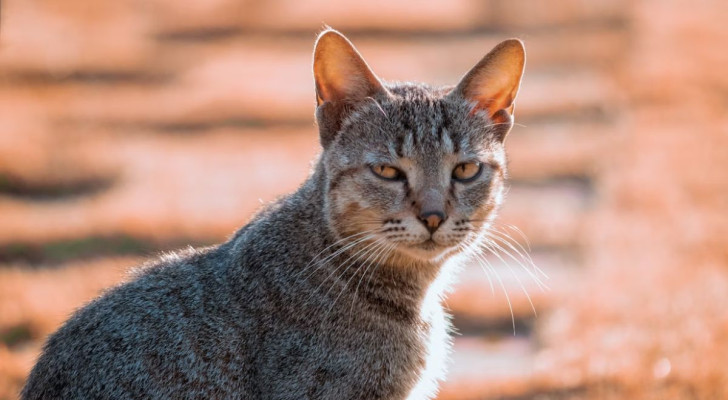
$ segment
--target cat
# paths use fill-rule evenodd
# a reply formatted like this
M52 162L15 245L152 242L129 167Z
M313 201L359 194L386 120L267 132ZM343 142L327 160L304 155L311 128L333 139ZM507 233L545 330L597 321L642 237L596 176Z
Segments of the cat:
M75 313L47 342L22 391L22 399L432 399L446 370L450 325L441 303L460 262L483 237L502 201L507 172L504 140L513 125L514 103L525 65L525 52L522 42L514 38L500 43L472 68L455 87L436 87L413 83L383 84L347 38L331 28L319 34L314 51L316 118L323 150L309 178L295 192L264 208L223 244L169 255L135 272L128 282L113 288Z

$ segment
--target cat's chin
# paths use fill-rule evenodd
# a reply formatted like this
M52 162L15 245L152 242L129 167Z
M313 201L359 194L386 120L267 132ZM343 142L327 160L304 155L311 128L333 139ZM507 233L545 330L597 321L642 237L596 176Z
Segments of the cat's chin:
M431 240L426 241L415 245L403 246L397 249L404 255L415 260L433 263L442 263L452 256L457 252L457 247L440 245Z

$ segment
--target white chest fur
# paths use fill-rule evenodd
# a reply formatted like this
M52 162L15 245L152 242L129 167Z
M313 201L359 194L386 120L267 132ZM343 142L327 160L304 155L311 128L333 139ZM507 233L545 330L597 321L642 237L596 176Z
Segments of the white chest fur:
M436 395L439 383L444 379L447 371L449 353L451 349L451 339L449 335L450 326L449 319L439 304L429 309L429 333L426 338L426 349L427 353L424 369L421 371L418 382L409 394L406 400L416 400L431 399Z

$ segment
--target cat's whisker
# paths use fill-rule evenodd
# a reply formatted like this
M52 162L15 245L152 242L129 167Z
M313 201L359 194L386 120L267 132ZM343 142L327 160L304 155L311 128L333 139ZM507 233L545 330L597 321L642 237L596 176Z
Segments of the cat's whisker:
M325 253L328 250L336 246L346 242L357 237L371 233L373 230L369 231L366 231L353 234L342 238L337 240L336 241L320 251L305 265L299 273L303 272L311 266L324 260L319 260L319 257ZM327 257L331 256L330 253Z
M352 308L356 299L358 291L359 285L360 287L362 281L370 267L374 264L378 263L380 261L381 257L388 248L393 245L385 241L382 246L378 250L374 259L368 264L366 268L363 272L355 288L354 295L352 301Z
M481 257L481 258L486 264L495 277L506 298L506 300L509 310L511 318L514 337L516 335L515 318L513 307L508 291L503 282L498 272L486 259Z
M345 245L333 253L321 260L316 262L316 264L312 264L308 266L296 275L297 279L305 270L310 268L315 265L316 266L306 277L306 279L310 277L317 271L324 267L328 261L332 260L336 257L344 252L365 241L376 237L376 234L372 234L359 238Z
M508 233L495 229L489 229L488 232L494 234L489 236L494 239L498 239L502 243L507 246L514 251L536 271L542 275L547 279L550 279L534 262L530 255L530 243L529 246L529 250L527 250L517 241L508 234ZM526 241L528 239L521 233ZM518 245L518 248L514 247Z
M381 261L386 259L386 256L397 246L395 245L384 241L383 244L378 251L378 255L372 260L363 272L361 277L357 285L352 298L352 301L348 315L353 315L353 309L357 299L358 289L369 268L373 265L372 272L367 283L367 287L369 287L369 283L373 275L379 266ZM330 312L333 307L333 303L329 311Z
M510 266L511 265L502 258L501 253L514 261L523 268L526 273L532 278L542 291L550 290L548 286L529 268L519 259L496 242L495 237L486 232L486 237L483 245L486 246L487 250L500 259L503 264ZM531 265L535 266L531 260Z
M390 246L383 255L382 260L386 260L393 251L397 248L397 244L393 243L390 243ZM371 281L372 278L378 269L380 265L381 264L377 264L372 270L373 271L369 274L369 278L367 280L366 287L370 287Z
M495 293L494 285L489 272L481 265L479 260L477 260L478 255L476 254L477 250L477 243L472 239L469 243L465 244L466 252L467 250L469 254L478 264L478 265L485 274L489 284L491 290L491 294L494 295Z
M519 285L521 289L525 295L528 301L535 316L537 316L537 312L529 293L521 280L515 272L509 263L503 261L503 263L508 269ZM489 243L494 243L490 240L488 240ZM504 261L500 256L499 258ZM529 271L526 269L527 273Z
M386 244L381 237L373 243L367 246L367 248L371 248L361 256L356 258L357 259L352 260L351 264L344 268L342 274L359 260L366 255L364 262L359 265L356 269L354 273L347 279L338 295L336 297L322 319L324 320L326 319L338 300L345 291L349 284L351 280L355 277L358 272L371 257L380 247ZM326 293L325 297L327 297L334 285L332 285Z
M513 275L513 271L509 262L504 259L501 255L501 253L505 253L519 264L536 283L541 290L544 290L545 285L522 263L490 238L487 234L485 240L481 244L482 249L499 259L500 262L510 270ZM514 274L517 280L525 292L525 290L519 278ZM530 298L527 293L527 297Z
M526 244L526 247L530 253L531 249L531 245L530 241L523 231L521 229L514 225L510 224L503 225L504 227L505 228L510 229L514 231L519 234Z
M349 278L345 283L342 289L332 303L324 317L325 319L334 307L338 300L341 296L346 290L349 284L354 277L363 269L365 265L371 265L372 257L379 252L382 248L386 247L387 243L384 239L379 239L374 243L378 244L372 250L368 252L366 259L358 266L353 274Z
M313 292L314 293L319 291L325 282L331 278L335 275L343 275L350 266L362 257L368 254L371 248L377 244L380 239L378 239L371 243L367 244L353 254L348 257L345 261L337 266L319 285ZM326 292L324 296L326 298L334 286L333 282L332 284Z
M511 254L500 246L491 238L490 245L493 248L488 248L488 251L493 254L500 259L505 265L511 265L500 257L500 254L503 253L507 255L509 259L514 259L516 262L538 286L540 290L545 291L551 290L550 289L547 284L544 283L533 271L533 270L517 259Z
M494 245L497 249L506 254L520 265L538 285L541 290L549 290L551 289L537 276L531 271L535 271L546 279L549 279L548 275L538 267L530 256L530 243L524 233L519 229L511 224L505 227L507 227L517 232L524 240L527 244L528 250L516 240L506 232L490 227L485 229L486 236L502 244L517 254L520 260L504 248L496 243ZM469 222L476 222L479 220L466 220ZM488 249L488 251L494 251L494 249ZM529 265L524 265L524 262Z
M503 292L506 298L510 313L512 322L513 331L514 337L516 334L515 317L511 300L507 290L499 274L486 258L480 252L476 251L475 254L477 258L481 261L480 265L484 270L483 265L487 266L490 271L492 272Z
M540 271L531 258L525 255L514 247L512 244L499 235L497 231L487 230L485 233L486 238L491 240L486 241L490 246L489 251L492 251L494 255L500 257L500 253L504 254L521 266L538 285L543 290L548 290L548 287L533 271ZM506 249L498 243L502 243L517 253L520 257L520 259ZM524 261L529 264L532 268L530 268L524 264Z
M362 256L361 253L366 251L374 243L371 243L366 245L359 249L348 257L345 261L337 266L325 276L323 280L318 284L314 290L312 290L308 297L309 299L313 297L315 293L319 292L329 279L338 274L341 267L354 257L360 258ZM326 268L325 267L330 264L322 264L309 273L306 279L308 279L313 276L316 272ZM376 236L368 237L366 239L371 239ZM357 244L362 242L365 240L360 240ZM327 290L327 295L329 292Z
M488 236L493 239L497 239L501 243L509 248L513 251L522 259L529 263L535 269L537 268L534 263L528 252L514 239L506 233L495 229L489 229L487 232Z
M347 244L333 254L317 263L312 265L307 269L311 269L305 277L300 277L300 272L296 277L302 280L306 280L310 278L317 272L321 270L327 266L329 261L333 260L339 255L359 244L365 241L376 237L375 235L371 235L356 240L356 241Z
M326 247L315 255L311 260L304 268L304 270L312 264L317 262L317 258L325 252L335 246L350 239L364 235L370 233L374 232L378 229L371 229L373 230L364 231L352 234L342 238L336 241L330 245Z

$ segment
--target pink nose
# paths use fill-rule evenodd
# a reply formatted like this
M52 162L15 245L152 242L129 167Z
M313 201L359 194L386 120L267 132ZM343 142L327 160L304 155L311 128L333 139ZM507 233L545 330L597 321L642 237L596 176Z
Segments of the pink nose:
M439 211L431 211L420 214L419 218L422 223L426 226L430 233L434 233L439 227L446 217L443 212Z

